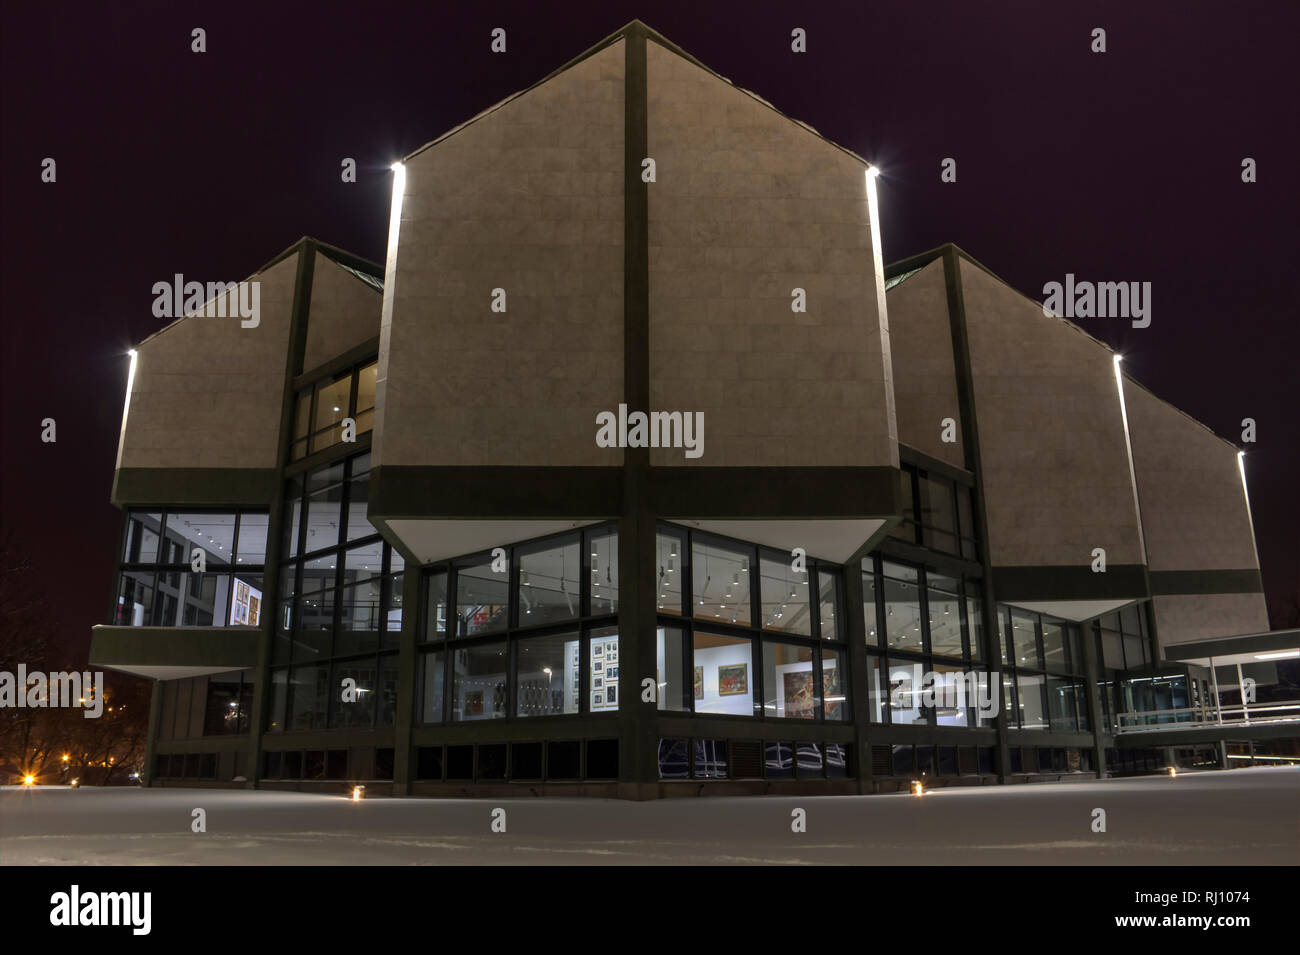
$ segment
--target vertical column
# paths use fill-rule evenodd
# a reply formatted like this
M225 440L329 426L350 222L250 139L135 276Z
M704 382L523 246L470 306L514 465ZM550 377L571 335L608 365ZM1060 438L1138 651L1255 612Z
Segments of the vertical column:
M655 722L658 704L642 700L641 680L656 677L656 605L654 597L655 521L649 498L649 450L645 448L624 449L622 514L619 525L620 602L619 607L620 651L626 675L620 712L620 794L627 798L647 798L657 778ZM649 410L649 321L648 184L641 182L641 162L648 154L648 120L645 30L639 23L632 23L625 32L624 223L624 398L629 410Z
M403 555L405 559L402 594L403 612L400 642L396 713L394 727L393 795L407 795L415 770L412 754L411 735L415 697L418 686L416 670L419 660L416 651L421 620L422 597L421 590L423 577L418 561L411 555Z
M306 344L306 333L313 283L316 243L306 239L299 248L288 348L286 357L277 460L278 480L275 497L270 503L264 584L263 615L259 636L259 651L250 724L248 780L251 789L260 782L262 737L267 715L274 628L276 624L280 579L280 562L282 558L284 501L283 476L288 460L294 409L293 380L302 370Z
M975 475L974 509L980 561L983 567L982 588L982 609L985 632L988 636L990 682L1002 695L1002 635L992 580L991 557L971 362L960 270L960 261L955 247L948 245L943 252L946 291L966 468ZM995 719L998 758L997 762L999 781L1006 782L1010 767L1005 708L1000 701Z
M1087 710L1093 731L1094 765L1097 777L1103 779L1106 775L1105 748L1102 741L1102 735L1110 730L1109 725L1103 726L1104 710L1100 705L1099 692L1099 680L1101 669L1101 661L1097 660L1095 635L1091 632L1092 620L1080 623L1081 635L1080 642L1083 652L1085 668Z
M155 751L162 709L162 681L155 678L152 682L151 702L148 720L146 750L146 764L143 770L144 784L151 787L153 780L153 770L156 760L156 755Z
M857 771L859 793L869 793L874 791L871 750L871 707L866 634L874 620L867 622L864 608L861 564L859 556L843 567L843 603L842 618L846 624L846 636L849 664L852 713L856 732L852 763ZM874 606L869 612L874 615Z

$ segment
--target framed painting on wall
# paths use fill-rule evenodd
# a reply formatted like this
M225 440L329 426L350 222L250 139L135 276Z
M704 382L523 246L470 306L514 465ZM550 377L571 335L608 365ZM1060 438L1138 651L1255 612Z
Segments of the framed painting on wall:
M814 718L814 700L813 675L811 670L789 672L783 673L784 709L783 716L789 718Z
M694 698L698 700L703 699L704 693L703 666L694 666Z
M718 667L718 695L740 695L748 693L748 683L747 679L748 663L724 665Z

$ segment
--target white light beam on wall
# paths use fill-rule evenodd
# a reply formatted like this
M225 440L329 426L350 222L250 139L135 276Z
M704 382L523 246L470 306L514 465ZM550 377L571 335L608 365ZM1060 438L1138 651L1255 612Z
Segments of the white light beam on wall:
M391 336L391 326L394 303L398 245L406 179L405 164L399 161L392 164L391 168L394 174L382 302L378 372L376 380L375 409L375 418L373 422L372 461L377 465L381 459L382 451L383 422L386 403L386 374Z
M869 165L864 173L869 215L873 273L878 311L886 417L891 450L891 464L898 468L897 431L891 351L885 290L884 267L876 181L881 172L875 165Z
M116 462L116 468L120 470L122 466L122 460L127 423L134 379L137 370L138 354L137 350L133 348L128 350L127 354L130 360L124 403L124 407L119 438L119 444Z
M1244 461L1245 451L1238 451L1238 465L1247 513L1248 524L1250 528L1252 540L1252 550L1255 556L1256 568L1259 564L1257 546L1250 503Z
M1121 364L1123 359L1121 355L1115 353L1113 363L1124 431L1127 456L1140 544L1143 562L1149 566L1146 548L1132 448L1130 430L1127 415Z

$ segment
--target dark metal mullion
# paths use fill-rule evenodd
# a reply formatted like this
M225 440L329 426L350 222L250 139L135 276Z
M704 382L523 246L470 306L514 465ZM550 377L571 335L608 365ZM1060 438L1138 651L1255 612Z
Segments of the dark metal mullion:
M681 585L683 605L683 636L681 653L685 661L683 671L683 684L687 683L686 675L689 674L690 690L683 686L682 691L686 705L685 711L693 715L695 711L694 686L694 634L695 624L694 609L695 605L694 588L693 538L689 529L678 532L674 529L678 536L680 573L682 574ZM690 763L690 752L688 743L688 772Z
M751 648L751 671L756 678L752 681L755 692L752 696L751 713L761 719L765 719L765 680L763 672L762 605L762 549L752 544L748 549L750 606Z

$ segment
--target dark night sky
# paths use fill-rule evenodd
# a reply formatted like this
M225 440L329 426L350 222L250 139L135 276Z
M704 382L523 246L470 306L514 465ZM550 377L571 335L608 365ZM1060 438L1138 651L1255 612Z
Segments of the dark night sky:
M1153 324L1144 331L1112 319L1080 323L1126 355L1126 369L1155 392L1234 441L1244 416L1258 420L1259 442L1247 455L1250 492L1273 627L1285 625L1300 594L1300 410L1295 379L1300 298L1296 36L1300 34L1300 4L1275 2L1046 4L1039 2L676 3L199 3L71 3L7 3L3 14L2 117L3 530L29 556L70 646L82 650L107 609L119 514L108 502L131 343L157 330L150 286L176 272L207 279L240 280L305 233L382 262L393 160L545 74L633 18L640 18L723 75L880 165L885 260L892 261L952 240L1020 290L1040 300L1043 283L1064 277L1153 282ZM489 53L489 33L497 25L508 30L508 54ZM1259 183L1242 184L1239 164L1246 155L1259 161ZM940 184L940 159L958 159L958 184ZM340 183L341 158L358 159L359 183ZM790 30L808 30L809 53L790 53ZM190 29L207 29L208 53L190 53ZM1107 29L1108 53L1089 53L1090 31ZM58 443L41 444L39 421L57 419ZM58 183L39 182L41 159L57 159Z

